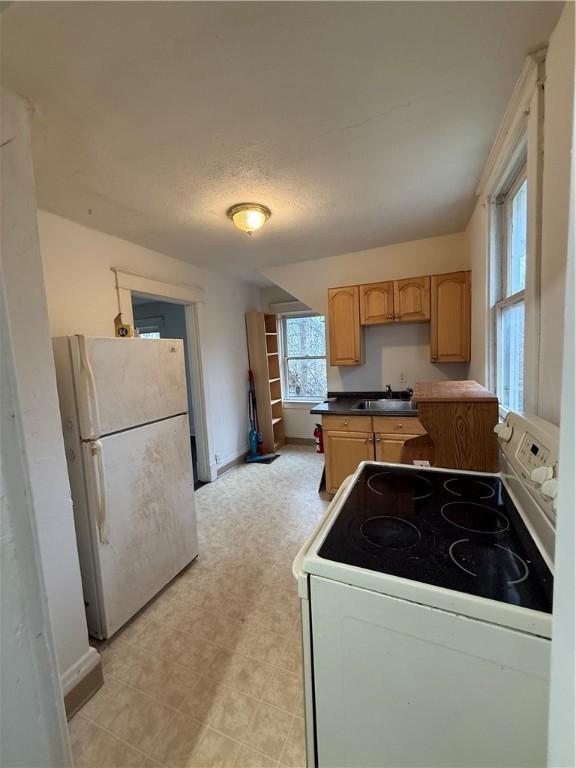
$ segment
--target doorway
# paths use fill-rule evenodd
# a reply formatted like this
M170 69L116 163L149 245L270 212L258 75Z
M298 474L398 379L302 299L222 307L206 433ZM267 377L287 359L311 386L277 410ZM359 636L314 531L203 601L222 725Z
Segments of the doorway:
M206 483L199 479L198 470L198 451L191 378L192 362L189 347L185 305L165 300L159 301L145 295L132 292L132 306L134 326L140 337L156 339L164 338L175 339L183 339L188 403L188 413L194 480L194 486L196 490Z

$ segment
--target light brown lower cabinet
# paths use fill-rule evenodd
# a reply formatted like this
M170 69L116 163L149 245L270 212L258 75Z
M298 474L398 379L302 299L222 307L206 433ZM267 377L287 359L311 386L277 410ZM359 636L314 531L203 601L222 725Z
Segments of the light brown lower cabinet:
M324 433L325 462L326 472L326 490L330 493L335 493L344 479L355 471L360 462L374 460L374 445L372 433L360 432L336 432L330 431Z
M355 471L360 462L374 460L395 463L411 463L412 457L405 453L405 443L414 437L425 435L426 431L419 420L414 417L391 417L387 416L375 417L365 416L332 415L323 417L326 478L326 491L335 494L344 479Z
M394 435L378 434L374 437L375 445L375 460L378 461L393 463L406 463L404 453L406 441L417 435L404 435L401 437Z

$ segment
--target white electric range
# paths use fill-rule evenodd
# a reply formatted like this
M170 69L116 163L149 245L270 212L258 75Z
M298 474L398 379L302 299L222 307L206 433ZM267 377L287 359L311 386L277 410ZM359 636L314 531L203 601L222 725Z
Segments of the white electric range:
M554 503L557 481L558 429L539 419L510 414L498 428L501 447L501 471L496 474L363 462L337 493L324 518L295 559L293 570L298 582L302 613L308 765L323 768L398 767L545 766L546 750L555 522Z

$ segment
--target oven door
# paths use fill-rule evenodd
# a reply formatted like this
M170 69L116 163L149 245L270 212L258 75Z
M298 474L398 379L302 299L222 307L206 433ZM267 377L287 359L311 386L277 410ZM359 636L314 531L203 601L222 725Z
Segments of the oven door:
M448 768L523 766L542 766L546 764L547 707L549 679L549 640L315 576L310 576L310 590L314 704L317 765L321 768L404 767Z

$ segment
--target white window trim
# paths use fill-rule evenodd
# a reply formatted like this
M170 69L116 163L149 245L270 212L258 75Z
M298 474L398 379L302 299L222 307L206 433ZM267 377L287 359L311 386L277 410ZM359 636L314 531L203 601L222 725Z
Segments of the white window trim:
M496 325L492 308L497 300L500 283L499 267L495 261L495 252L500 246L501 236L497 206L502 193L519 167L519 159L524 155L526 159L528 186L527 243L525 301L524 398L524 413L538 414L538 374L539 370L541 229L542 195L544 87L546 47L528 56L479 182L477 193L484 199L490 213L486 220L488 257L488 304L486 316L486 337L488 345L486 383L492 390L496 390ZM503 418L509 411L501 405L500 413Z
M315 399L291 397L286 396L288 389L288 359L318 359L324 360L327 365L327 355L319 356L292 356L288 358L285 352L286 346L285 333L286 335L286 326L285 319L293 317L316 317L323 316L319 313L308 310L297 310L299 311L286 312L278 315L280 329L279 340L279 351L281 362L281 384L283 405L290 407L306 407L310 405L314 405L326 398L327 392L323 393L320 397Z
M492 388L498 393L498 381L501 369L501 354L502 346L500 336L501 321L503 310L509 307L522 302L526 312L526 288L507 296L508 286L508 276L511 244L508 236L510 229L512 212L511 201L518 190L527 179L527 168L526 163L522 162L510 181L499 195L497 205L495 209L497 233L492 246L493 282L493 290L491 295L495 297L495 301L491 302L492 327L491 368L493 375ZM510 409L500 404L500 413L504 418ZM524 357L526 353L527 341L525 333L524 342ZM526 369L524 375L524 387L526 387Z

